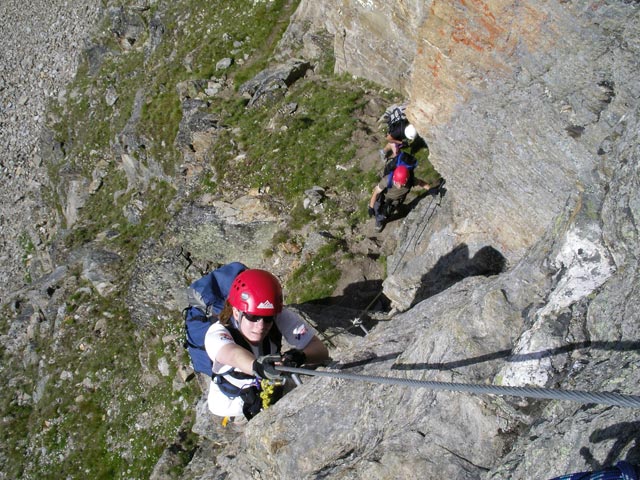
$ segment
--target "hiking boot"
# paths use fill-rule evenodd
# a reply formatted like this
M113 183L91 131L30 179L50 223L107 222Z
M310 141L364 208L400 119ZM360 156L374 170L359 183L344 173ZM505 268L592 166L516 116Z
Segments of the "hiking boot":
M383 151L385 150L380 149L379 152L380 158L383 163L386 162L387 158L387 154Z
M380 232L383 230L385 225L384 221L376 220L375 228L376 232Z

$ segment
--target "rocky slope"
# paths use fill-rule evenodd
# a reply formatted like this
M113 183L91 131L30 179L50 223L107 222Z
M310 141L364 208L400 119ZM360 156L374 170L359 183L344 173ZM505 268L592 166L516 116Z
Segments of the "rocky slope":
M3 210L0 215L1 245L0 261L3 267L0 276L0 298L54 268L45 247L50 240L56 227L57 219L42 197L42 190L48 185L46 165L43 165L40 144L41 131L46 122L47 105L67 96L66 86L74 76L80 54L87 46L90 35L102 13L102 1L59 2L39 1L26 3L10 0L1 5L2 47L0 85L2 103L0 107L0 141L3 151L0 163L1 176L0 201Z
M342 223L350 255L341 257L346 274L327 305L297 304L330 343L336 367L349 373L429 380L639 393L638 213L640 209L638 153L638 64L640 9L635 2L313 2L301 1L272 61L281 62L300 56L313 65L331 48L337 69L405 92L409 99L409 116L429 145L430 160L447 181L441 193L419 197L405 220L390 225L381 236ZM0 458L5 465L15 449L45 464L65 457L87 471L95 466L72 455L77 439L61 440L64 425L76 418L101 419L110 427L106 450L117 452L119 477L136 463L157 461L152 478L427 478L514 479L542 478L609 465L622 459L639 464L639 410L591 404L463 394L322 378L309 379L237 435L214 424L185 382L187 374L179 348L179 322L173 322L184 302L182 286L199 273L202 259L237 259L247 239L264 242L249 252L251 263L268 266L284 277L325 245L328 233L314 225L307 230L301 247L293 242L268 258L262 254L284 220L265 204L273 200L264 192L226 190L223 196L192 194L199 179L210 176L216 143L225 133L194 92L217 90L233 95L224 80L179 84L182 120L176 142L183 154L176 175L167 179L152 151L153 139L136 133L145 93L136 94L127 123L103 152L89 153L90 179L65 171L55 188L67 202L59 214L42 208L39 185L47 182L46 167L77 160L51 148L46 153L28 148L39 133L44 107L37 94L18 95L25 75L3 76L3 140L10 154L3 163L3 236L5 264L3 283L3 371L14 394L2 419L8 429L45 425L31 440L12 430ZM125 179L112 198L125 198L126 221L152 229L162 222L149 214L159 196L156 181L167 182L178 192L165 209L170 219L139 247L131 264L124 243L114 246L124 227L115 224L78 248L55 239L64 215L68 225L99 185L112 162L120 165ZM73 57L58 40L73 32L80 39L98 16L96 5L76 3L56 24L44 6L25 17L15 4L3 5L3 21L13 26L49 25L50 34L19 45L5 36L9 59L24 57L21 72L43 71L41 88L58 97L72 71ZM164 44L162 9L152 19L145 17L150 5L137 4L127 10L109 9L112 32L127 45L143 37L146 59ZM368 301L381 283L376 263L360 260L389 252L384 292L395 316L367 316L368 336L347 327ZM384 101L371 91L366 106L359 111L360 167L371 168L380 137L373 131ZM289 85L277 74L261 91L282 103ZM130 335L140 350L132 359L124 349L107 350ZM186 417L179 432L162 426L161 416ZM69 404L57 394L71 381L81 390ZM124 107L107 87L104 100L118 111ZM18 272L32 282L20 289L9 283ZM124 441L117 431L133 424L136 434ZM113 355L107 365L90 363L105 351ZM124 306L105 302L114 291L124 297ZM288 105L269 126L283 128ZM176 255L185 244L196 263ZM195 439L189 437L191 413L196 410ZM116 371L130 372L136 386L117 376ZM34 410L29 422L20 423L25 408ZM182 64L196 69L196 52ZM199 26L188 13L180 25ZM221 249L231 236L238 249ZM128 314L137 327L119 325ZM65 22L83 10L82 22ZM43 64L30 59L50 52ZM106 393L112 403L93 400ZM183 473L177 467L193 456ZM131 269L123 279L122 264ZM38 471L27 465L22 474Z

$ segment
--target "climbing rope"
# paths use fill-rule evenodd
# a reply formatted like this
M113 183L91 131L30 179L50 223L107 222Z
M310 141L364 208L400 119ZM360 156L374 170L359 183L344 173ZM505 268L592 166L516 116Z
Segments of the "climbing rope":
M541 399L566 400L586 404L592 403L631 408L640 408L640 396L621 394L610 392L592 392L573 390L550 389L538 387L525 387L503 386L457 383L417 380L393 377L386 377L313 370L281 366L275 366L276 370L283 372L314 376L321 376L374 383L407 386L435 390L442 390L480 394L505 395Z
M262 401L262 408L265 409L269 408L273 402L273 397L276 392L276 387L282 387L282 382L269 380L267 379L262 379L260 383L260 397Z

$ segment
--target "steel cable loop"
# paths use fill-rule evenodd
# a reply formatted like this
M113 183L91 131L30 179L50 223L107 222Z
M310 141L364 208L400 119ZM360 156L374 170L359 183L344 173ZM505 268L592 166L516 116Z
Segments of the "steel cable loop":
M313 376L320 376L375 383L427 388L433 390L443 390L484 394L506 395L541 399L568 400L585 404L592 403L631 408L640 408L640 396L615 393L611 392L591 392L576 390L570 390L550 389L538 387L524 387L470 384L419 380L391 377L386 377L314 370L282 366L275 366L276 370L288 373L294 373Z

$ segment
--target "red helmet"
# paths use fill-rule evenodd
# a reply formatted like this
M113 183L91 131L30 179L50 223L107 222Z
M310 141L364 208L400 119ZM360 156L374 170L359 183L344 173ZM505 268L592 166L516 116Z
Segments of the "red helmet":
M397 183L403 186L406 184L409 178L409 171L407 167L403 165L399 165L394 169L392 180Z
M240 273L234 280L231 286L227 301L234 307L241 311L252 315L267 316L274 316L282 311L283 298L281 285L277 278L272 274L264 270L256 269L249 269Z

